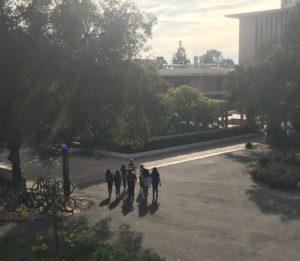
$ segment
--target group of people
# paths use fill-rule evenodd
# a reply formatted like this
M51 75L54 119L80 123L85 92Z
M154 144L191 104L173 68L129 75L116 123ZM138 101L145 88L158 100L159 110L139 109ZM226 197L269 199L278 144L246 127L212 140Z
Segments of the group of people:
M107 169L106 172L105 177L108 188L108 194L110 198L112 194L113 186L115 184L116 196L118 199L120 195L121 184L124 192L128 187L128 197L130 201L134 201L134 196L135 186L137 182L136 170L135 165L131 158L128 164L128 168L124 165L121 166L120 170L116 170L114 175L110 169ZM161 185L160 176L158 169L154 167L151 172L142 165L140 165L139 172L140 192L145 200L149 199L148 198L148 190L152 185L153 197L153 201L158 199L158 186Z

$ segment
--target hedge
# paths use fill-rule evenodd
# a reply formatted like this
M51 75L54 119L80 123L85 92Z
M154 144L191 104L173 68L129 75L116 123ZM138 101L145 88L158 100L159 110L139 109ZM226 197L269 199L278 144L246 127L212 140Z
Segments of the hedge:
M203 142L212 140L216 140L226 138L252 133L255 131L246 126L241 126L243 127L238 127L222 129L217 129L201 131L194 132L182 134L163 136L152 138L145 142L143 146L136 147L128 145L124 146L114 146L112 151L123 153L135 153L165 148L196 143L199 142Z

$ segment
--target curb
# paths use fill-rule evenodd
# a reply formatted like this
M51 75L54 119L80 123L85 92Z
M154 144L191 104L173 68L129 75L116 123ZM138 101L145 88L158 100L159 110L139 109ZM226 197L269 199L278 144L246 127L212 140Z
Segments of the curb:
M149 156L157 155L165 153L181 151L180 150L195 148L198 147L203 147L211 145L214 145L226 142L236 141L241 139L258 137L262 135L261 133L250 133L252 134L241 135L229 138L220 139L202 142L185 145L183 145L156 150L149 151L130 154L121 153L113 152L110 154L114 157L126 159L133 158L139 158Z

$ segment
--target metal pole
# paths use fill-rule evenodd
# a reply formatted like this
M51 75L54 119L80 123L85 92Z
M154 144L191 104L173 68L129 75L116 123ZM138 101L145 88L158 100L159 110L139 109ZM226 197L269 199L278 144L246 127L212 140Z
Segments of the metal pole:
M70 195L70 186L69 169L69 164L68 151L68 147L67 145L63 145L62 148L62 158L63 176L64 196L67 197L71 196Z

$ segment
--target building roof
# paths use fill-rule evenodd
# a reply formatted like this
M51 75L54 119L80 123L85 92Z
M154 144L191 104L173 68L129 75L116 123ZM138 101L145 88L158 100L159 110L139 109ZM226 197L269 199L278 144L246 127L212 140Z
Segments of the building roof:
M231 18L236 18L238 19L246 17L256 16L268 14L274 14L278 13L287 12L291 10L293 8L281 8L283 9L278 9L262 11L253 12L245 13L236 14L226 15L226 17Z
M232 71L233 71L233 69L229 69L217 67L199 67L197 68L176 68L172 69L168 68L161 69L158 71L158 75L161 76L223 76L227 74Z

